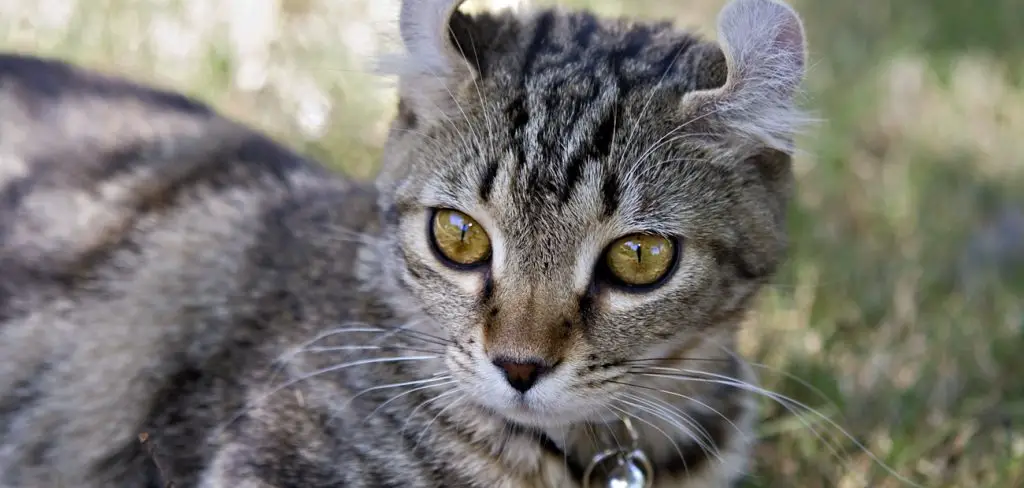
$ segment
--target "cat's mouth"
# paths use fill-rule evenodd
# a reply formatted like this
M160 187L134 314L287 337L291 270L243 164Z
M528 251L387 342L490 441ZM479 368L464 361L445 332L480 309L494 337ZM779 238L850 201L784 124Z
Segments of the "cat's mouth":
M597 420L604 417L600 414L608 409L599 396L583 394L575 390L567 377L572 376L567 372L559 371L539 381L526 391L519 391L509 385L505 378L484 367L477 371L470 381L473 401L488 410L514 423L537 428L556 428L578 423Z
M574 395L564 395L561 401L553 404L542 400L526 398L516 399L503 406L493 405L493 401L485 399L481 402L487 410L509 422L527 427L545 430L550 429L561 429L583 423L604 424L615 421L618 417L614 416L614 411L598 397L590 398L585 398Z
M526 399L513 400L512 405L498 408L492 405L488 406L489 410L512 422L519 424L536 428L559 428L585 421L593 420L592 415L582 414L580 410L570 409L554 409L537 401L532 402Z

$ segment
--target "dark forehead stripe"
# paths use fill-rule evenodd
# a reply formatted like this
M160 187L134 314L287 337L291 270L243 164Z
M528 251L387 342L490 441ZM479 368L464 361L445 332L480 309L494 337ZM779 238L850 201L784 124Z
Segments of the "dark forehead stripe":
M500 160L493 158L487 162L480 182L479 195L481 201L488 202L492 193L494 182L497 177L500 166Z
M548 37L555 21L555 13L549 11L541 14L536 21L532 36L523 55L517 91L509 106L508 113L510 120L512 141L522 140L526 126L530 123L531 115L527 101L528 94L527 87L527 81L529 74L534 72L539 59L542 53L549 45ZM518 154L517 163L521 166L526 164L526 154L522 144L517 144Z
M538 15L534 25L533 33L523 57L522 72L526 76L534 74L539 59L545 50L549 49L551 45L550 39L556 19L554 11L545 11Z
M612 106L604 109L599 124L591 132L590 142L577 147L571 154L566 155L567 162L565 171L564 184L559 193L559 201L563 204L568 202L584 171L584 164L604 160L610 156L616 125L621 112L621 105L617 100ZM600 89L595 83L594 88Z
M620 203L621 195L621 186L617 174L613 171L605 171L601 190L603 214L605 217L609 217L617 211Z
M495 77L508 94L503 109L510 149L510 168L496 160L488 161L480 175L479 193L482 200L489 200L498 174L507 170L514 193L526 193L532 198L552 198L563 205L569 201L590 165L613 158L617 139L630 124L624 111L625 99L636 93L646 93L669 76L672 83L685 85L693 76L674 77L668 74L695 68L695 47L700 45L697 38L672 32L670 24L638 25L602 20L590 14L563 15L544 10L516 32L517 48L491 58L485 72ZM619 204L621 189L617 165L606 165L604 169L600 188L605 214L614 213ZM684 90L692 87L679 85Z

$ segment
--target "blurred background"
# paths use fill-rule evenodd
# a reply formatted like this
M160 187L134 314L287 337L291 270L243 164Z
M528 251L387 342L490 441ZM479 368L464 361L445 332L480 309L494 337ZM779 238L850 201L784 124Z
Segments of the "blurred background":
M1019 0L859 0L793 0L808 27L811 61L804 105L823 120L803 137L797 162L798 196L792 207L793 255L773 289L765 293L743 336L743 348L758 368L763 386L805 405L764 400L761 442L747 487L900 487L1016 487L1024 486L1024 4ZM374 78L368 68L374 54L394 46L397 0L0 0L0 48L58 57L191 94L356 178L372 177L386 125L395 107L392 80ZM529 3L588 7L605 14L670 19L714 38L714 17L725 0L534 0ZM471 0L469 8L522 7L526 0Z

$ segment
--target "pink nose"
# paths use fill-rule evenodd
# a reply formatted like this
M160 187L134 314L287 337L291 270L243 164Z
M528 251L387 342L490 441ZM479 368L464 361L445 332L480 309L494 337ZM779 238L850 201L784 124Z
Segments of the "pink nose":
M524 393L534 386L538 379L549 371L550 367L544 365L542 361L536 360L519 361L500 358L494 360L492 363L503 371L508 382L513 388L522 393Z

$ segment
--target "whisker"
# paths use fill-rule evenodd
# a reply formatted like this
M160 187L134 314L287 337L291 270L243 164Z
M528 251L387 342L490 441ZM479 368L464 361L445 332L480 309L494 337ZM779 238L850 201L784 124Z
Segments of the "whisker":
M312 338L298 345L291 348L286 352L278 356L274 361L267 379L267 385L274 381L286 365L303 352L318 349L312 346L319 341L337 335L349 333L370 333L385 334L375 343L380 344L385 339L394 335L394 331L401 331L401 328L374 326L361 321L349 321L343 323L342 326L319 333ZM423 349L422 351L409 347L410 352L424 352L430 354L443 354L440 352ZM445 344L427 343L444 347Z
M285 388L301 381L323 374L339 371L350 367L380 363L420 361L438 359L442 356L434 355L425 355L421 356L406 356L364 359L348 362L337 365L322 368L287 382L279 388Z
M584 433L587 438L593 446L600 446L599 440L595 431L594 430L594 426L588 422L583 424L584 429Z
M608 407L612 408L629 417L645 424L656 430L666 437L671 442L679 457L683 462L684 468L688 473L688 468L686 465L685 457L676 440L662 429L656 425L632 413L625 409L609 404ZM622 403L622 400L616 396L613 400Z
M388 387L402 386L416 384L423 384L429 382L433 382L424 386L420 386L406 391L396 395L381 403L362 420L363 423L370 418L387 405L398 399L418 391L433 387L450 385L458 382L452 379L450 374L432 379L416 381L371 388L374 389L381 389Z
M369 326L360 327L340 327L319 333L311 339L300 344L287 354L281 356L283 357L295 354L303 349L316 343L323 339L336 335L348 333L371 333L386 332L390 330L386 328ZM353 324L365 325L361 322L347 322L343 325Z
M754 369L764 370L782 375L784 377L797 383L811 391L827 404L837 410L841 410L830 397L821 390L808 382L791 373L762 364L749 361L744 357L727 347L711 339L708 343L717 347L732 359L749 366ZM821 435L799 414L780 402L777 402L792 414L796 415L803 425L808 428L821 440ZM684 357L679 357L675 358L666 358L666 360L695 361L711 361L711 359L703 359ZM835 451L838 449L826 441L822 440L833 452L838 457L842 457ZM662 368L671 371L676 371L671 368ZM731 359L718 359L722 361L728 361ZM649 370L655 367L646 366ZM648 358L655 361L658 358Z
M361 325L357 327L341 327L328 330L320 333L308 340L300 344L287 353L278 358L276 362L286 362L296 355L300 353L314 344L326 338L341 334L352 333L390 333L394 334L410 332L404 328L396 328L375 326L371 326L362 322L355 321L353 322L346 322L342 325ZM412 338L440 346L445 346L451 343L449 341L438 343L424 340L412 335Z
M732 359L724 358L704 358L682 357L664 357L662 358L650 358L630 359L618 361L616 364L623 364L623 365L636 363L649 362L668 362L683 361L706 362L730 362Z
M508 442L512 435L507 424L503 424L497 438L501 439L492 450L495 454L495 455L499 455L504 452L504 450Z
M813 415L830 427L836 430L886 472L902 482L917 487L922 487L897 472L886 464L876 455L839 424L827 416L803 403L789 397L728 376L695 370L680 369L674 370L685 374L632 372L639 375L653 377L673 378L683 380L702 382L731 386L760 395L775 401L793 414L827 446L837 458L845 458L837 452L834 445L826 439L794 410L794 406L798 407ZM650 368L654 369L673 369L671 368Z
M743 363L753 368L776 373L806 388L816 395L830 406L839 410L834 400L819 388L791 373L759 363L749 361L739 354L727 347L715 341L709 341L709 343L717 347L733 359ZM723 359L725 362L729 359Z
M461 392L460 387L456 386L450 389L424 401L419 404L412 410L404 423L400 432L403 433L408 426L409 421L415 418L416 414L419 410L421 408L429 404L453 394Z
M714 440L706 430L692 419L687 416L678 417L678 421L672 418L671 412L651 403L645 399L634 395L625 394L634 401L623 400L620 397L619 402L648 413L655 417L670 423L677 428L685 435L695 442L700 449L706 454L721 460L719 448L715 445Z
M351 333L386 333L396 330L396 328L373 326L361 321L347 321L342 324L342 326L319 333L311 339L304 342L277 357L274 361L274 365L271 370L266 383L268 384L274 381L288 363L289 363L297 356L308 350L313 349L313 344L326 338L342 334ZM437 352L429 351L428 354L441 354Z
M736 425L734 421L706 403L695 397L689 396L681 393L648 386L634 384L612 380L610 383L620 384L626 386L641 389L646 389L669 395L678 397L690 402L694 403L707 409L714 413L724 420L738 433L742 435L746 435L746 433Z
M461 401L466 398L467 394L462 395L454 400L448 405L439 410L435 416L424 426L420 433L417 437L416 443L414 444L413 449L417 447L425 434L428 433L429 429L434 422L446 411L457 404Z
M400 327L391 328L391 333L381 337L380 342L395 335L402 335L431 344L444 347L455 343L452 340L425 332L421 330L414 328L419 326L425 322L425 320L421 320L411 322Z
M428 333L420 330L407 328L402 328L396 329L396 333L403 334L410 337L415 338L424 342L428 342L443 346L451 345L455 342L449 339L434 335Z
M300 353L312 353L335 352L349 351L366 350L397 351L407 351L440 355L445 353L440 351L418 348L399 346L315 346L306 348Z
M654 143L639 157L635 159L631 167L635 167L645 161L659 149L667 145L682 139L693 138L702 135L711 135L703 133L690 133L674 135L674 133L684 128L689 124L715 113L716 112L709 112L693 119L685 124L679 126L671 131Z
M839 450L831 440L827 439L794 409L794 404L807 411L820 415L816 410L786 396L762 388L744 381L722 375L707 373L707 375L713 375L724 379L716 380L710 380L696 373L682 374L677 373L672 375L665 373L639 373L645 376L654 377L666 377L692 381L700 383L709 383L730 386L766 397L775 401L792 414L796 416L799 421L814 434L816 438L826 445L835 457L842 459L844 456L840 454ZM652 367L653 370L673 370L673 368L662 368Z
M642 396L629 393L621 393L622 396L643 404L650 408L656 408L666 414L671 413L682 416L679 420L686 422L685 430L693 430L693 433L698 433L706 440L710 443L714 442L708 431L702 426L694 421L687 413L675 406L661 402L654 403L656 399L648 395ZM693 437L690 432L686 432L689 436ZM666 410L666 408L670 409L675 411ZM693 440L699 441L697 438Z
M751 362L731 349L711 339L709 343L717 347L732 358L753 368L776 373L805 387L828 405L834 408L838 411L841 410L832 399L820 389L791 373L759 363ZM791 407L777 399L772 399L792 414L821 441L826 445L833 455L841 459L845 457L837 452L841 449L831 442L824 439L821 433L815 428L800 414ZM888 470L892 469L885 465L863 446L858 443L836 422L830 420L826 425L833 424L848 438L855 441L855 445L863 451L868 453L874 461ZM825 417L820 412L803 405L804 409L813 412L818 417ZM671 371L673 368L664 368ZM789 400L793 398L784 397Z
M340 364L329 367L323 368L290 380L266 393L258 397L253 401L248 403L246 407L240 410L236 415L231 417L221 428L225 428L243 415L257 404L261 403L271 396L293 385L320 375L338 371L352 367L364 365L393 362L404 362L432 360L441 358L441 356L433 355L428 356L407 356L365 359Z
M563 458L563 465L567 472L569 471L569 449L561 449ZM568 430L562 431L561 442L558 444L565 447L568 443L569 434Z
M612 438L615 444L617 449L621 450L622 446L615 434L614 429L606 421L604 424L609 434ZM605 409L609 411L612 415L610 416L614 419L618 418L620 415L618 414L608 406L605 406Z

